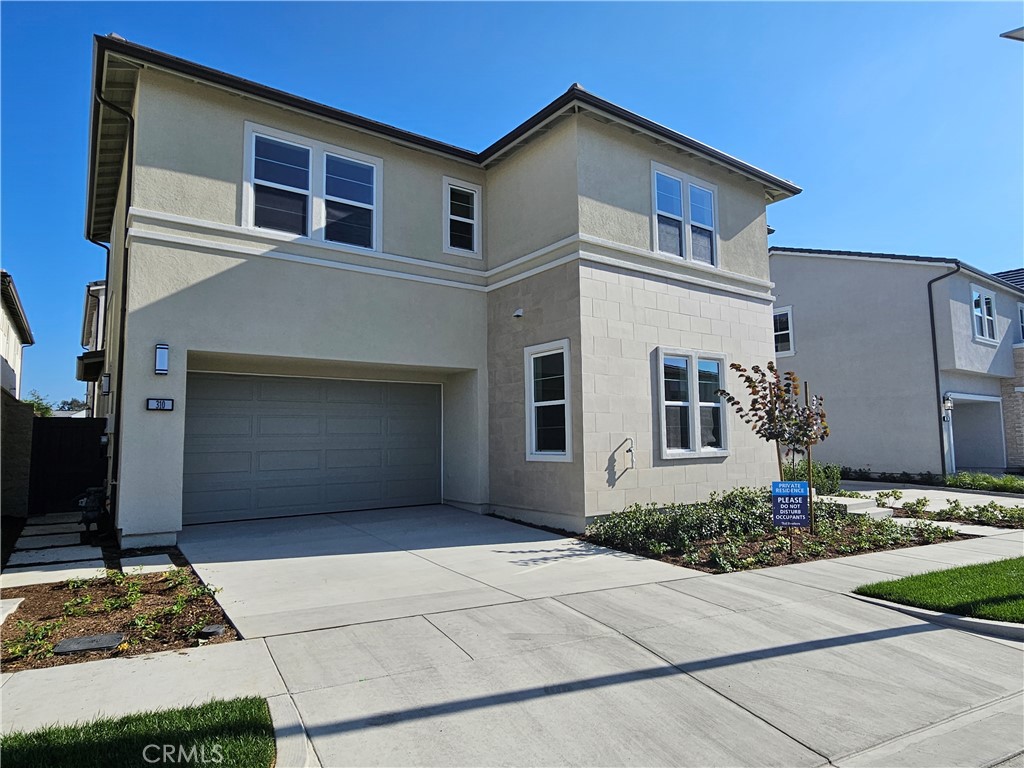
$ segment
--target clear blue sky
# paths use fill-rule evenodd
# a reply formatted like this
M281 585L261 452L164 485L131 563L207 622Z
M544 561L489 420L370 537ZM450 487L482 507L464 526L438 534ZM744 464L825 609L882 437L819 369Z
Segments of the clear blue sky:
M83 239L92 34L115 31L132 41L464 147L480 150L578 81L587 90L797 183L805 193L769 208L773 244L957 257L991 272L1024 266L1024 43L998 38L999 33L1024 25L1022 3L811 4L727 3L630 4L56 3L1 3L2 30L2 262L16 282L38 342L26 352L24 386L58 399L81 395L84 386L74 380L85 282L104 277L103 252Z

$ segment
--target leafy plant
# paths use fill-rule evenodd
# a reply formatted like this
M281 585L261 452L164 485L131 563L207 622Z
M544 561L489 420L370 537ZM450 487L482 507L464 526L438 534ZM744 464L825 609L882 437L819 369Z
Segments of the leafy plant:
M846 495L854 492L844 492L840 494L841 473L839 465L831 464L823 464L811 462L811 474L813 478L813 486L819 494L832 496L841 495ZM808 463L806 459L802 459L794 465L784 466L783 479L789 481L807 480L808 474Z
M928 499L924 497L920 497L916 500L903 503L902 507L903 511L911 516L916 517L921 516L926 510L930 503Z
M902 491L895 489L878 492L875 498L877 507L891 507L890 501L896 502L903 498Z
M89 595L82 595L65 602L62 607L62 611L65 616L81 616L88 612L88 608L92 603L92 597Z
M162 578L172 587L176 588L181 587L189 583L192 574L188 568L183 568L177 567L167 571Z
M132 626L138 630L142 639L152 639L161 628L161 624L154 619L151 615L145 613L141 613L132 618Z
M20 635L5 638L3 642L5 650L10 660L31 657L40 657L45 658L52 655L53 644L48 638L66 623L65 619L58 620L37 624L24 620L19 620L16 625Z

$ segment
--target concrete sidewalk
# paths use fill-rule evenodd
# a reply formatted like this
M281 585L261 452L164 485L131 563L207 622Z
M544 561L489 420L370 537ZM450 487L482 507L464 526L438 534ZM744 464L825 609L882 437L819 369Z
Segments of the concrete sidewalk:
M1024 496L1017 494L995 493L954 488L868 481L842 481L841 486L844 490L855 491L873 497L879 492L896 489L903 492L902 502L911 501L924 497L930 501L929 509L934 511L945 508L949 499L957 500L965 506L983 505L994 502L1003 506L1024 507Z
M747 572L673 579L450 610L131 659L94 662L5 676L2 690L4 731L157 707L178 706L207 698L254 694L291 697L322 765L758 765L805 766L995 765L1024 752L1024 650L1021 643L996 640L924 622L842 594L864 582L1021 554L1024 532Z

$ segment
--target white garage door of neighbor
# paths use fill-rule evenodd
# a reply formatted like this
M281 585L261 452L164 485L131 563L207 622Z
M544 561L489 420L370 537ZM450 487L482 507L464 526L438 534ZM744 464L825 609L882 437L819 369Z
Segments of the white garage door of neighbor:
M183 523L192 523L436 503L441 501L441 385L211 374L188 374L184 446Z

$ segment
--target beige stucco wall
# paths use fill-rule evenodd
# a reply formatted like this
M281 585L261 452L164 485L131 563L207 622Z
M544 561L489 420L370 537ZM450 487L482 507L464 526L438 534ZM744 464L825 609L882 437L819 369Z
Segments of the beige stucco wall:
M497 514L516 517L568 530L581 531L584 526L583 463L581 455L583 450L579 266L574 262L544 272L488 294L488 345L490 449L490 508ZM526 461L525 347L561 340L569 339L570 363L573 463ZM523 318L513 318L513 311L523 308Z
M659 347L726 355L725 365L735 361L744 365L765 364L774 354L770 332L771 305L767 297L757 300L666 280L652 280L634 272L586 264L580 270L581 289L584 458L587 516L607 514L634 503L686 503L704 499L712 492L739 486L759 486L778 478L774 447L758 439L732 412L724 411L729 457L700 457L666 460L661 457L660 410L657 363ZM735 392L741 388L734 373L726 372L725 387ZM630 437L634 442L635 468L626 452Z
M486 206L487 267L494 268L579 232L579 216L577 206L577 118L568 118L515 152L487 171Z
M1009 378L1014 373L1012 348L1017 339L1017 301L1024 301L1024 297L986 282L968 272L959 272L934 284L936 325L938 331L940 368L944 371L957 371ZM973 331L972 284L994 292L996 308L996 344L974 338Z
M718 186L719 264L721 269L764 280L768 280L766 206L763 187L738 175L633 134L623 128L600 123L590 118L578 118L579 174L579 209L580 231L585 234L648 251L654 250L652 226L652 160Z
M323 367L328 363L347 361L372 367L386 364L396 380L407 380L419 367L448 382L445 406L446 420L464 423L446 432L446 489L455 501L481 505L487 498L486 351L486 298L479 292L256 257L232 256L136 242L131 247L131 274L125 377L119 525L125 537L135 533L172 532L180 527L186 377L190 353L205 352L192 367L206 367L215 354L288 359L272 365L264 359L254 372L359 377L360 373ZM170 373L164 377L153 374L153 346L160 342L170 344ZM146 412L146 397L174 398L174 412ZM235 371L254 370L237 358Z
M480 185L485 180L483 171L470 165L405 147L330 122L146 69L140 75L137 115L137 163L133 206L230 225L243 225L242 190L244 171L246 121L383 159L382 250L387 253L482 269L482 259L443 254L443 175ZM484 193L484 212L490 206Z
M796 355L778 359L782 370L795 370L814 392L823 395L832 435L813 452L819 460L874 471L941 472L940 438L932 359L926 287L928 280L945 272L945 267L911 263L796 256L776 253L770 259L778 306L792 306Z

